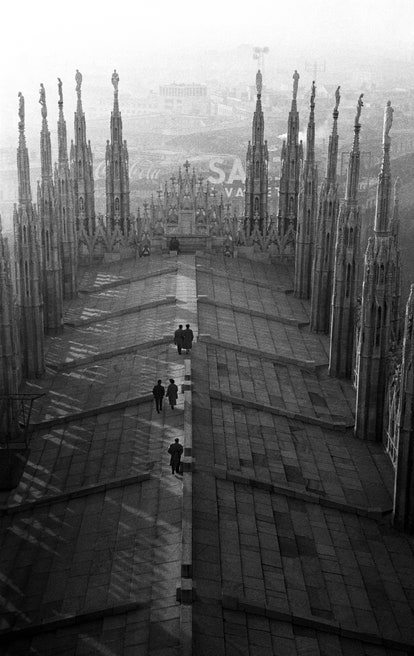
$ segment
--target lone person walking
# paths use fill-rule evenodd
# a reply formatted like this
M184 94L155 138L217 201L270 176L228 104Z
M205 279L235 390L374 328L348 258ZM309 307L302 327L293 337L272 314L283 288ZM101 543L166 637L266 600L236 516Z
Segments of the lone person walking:
M181 473L179 472L180 466L181 456L183 452L183 446L179 443L179 439L175 437L175 442L170 445L168 452L170 455L170 465L172 469L172 474L177 473Z
M170 378L170 383L167 388L166 396L169 400L170 405L172 410L173 409L177 402L178 394L178 388L176 384L175 383L174 379Z
M181 354L183 341L183 336L182 338L183 331L183 327L181 323L176 331L175 330L174 337L174 344L176 344L177 348L178 354Z
M186 349L186 353L188 354L192 347L192 344L194 336L193 332L190 328L190 324L186 324L186 328L182 331L182 337L183 339L182 348Z
M157 414L158 412L159 414L162 409L162 404L163 398L165 394L165 389L162 385L161 383L161 379L159 379L157 383L158 384L153 387L153 395L155 399Z

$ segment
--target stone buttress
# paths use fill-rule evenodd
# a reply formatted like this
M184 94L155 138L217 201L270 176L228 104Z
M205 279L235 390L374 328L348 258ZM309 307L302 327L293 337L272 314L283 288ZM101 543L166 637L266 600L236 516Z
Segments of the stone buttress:
M293 77L294 81L293 86L293 96L288 119L287 139L283 142L281 156L281 172L279 188L279 204L278 217L279 233L282 238L289 233L295 232L297 219L300 176L301 163L303 158L303 153L302 142L299 142L299 115L297 109L297 96L299 75L295 69Z
M354 357L355 308L359 291L357 287L358 273L360 224L359 207L357 198L360 166L360 152L359 135L361 126L359 120L363 103L361 94L358 101L357 110L354 125L354 138L348 166L345 198L341 205L338 217L336 241L331 313L330 340L329 373L335 377L346 378L351 378L352 374Z
M369 240L365 255L359 336L357 345L356 366L357 395L356 406L355 433L361 439L379 441L383 440L384 409L391 331L391 325L395 324L396 318L392 316L393 312L398 315L398 309L395 305L395 279L400 277L395 265L399 262L398 246L395 241L395 236L392 231L392 221L390 215L391 197L390 144L389 130L391 126L393 110L389 101L385 110L383 144L383 155L378 184L374 234Z
M302 167L299 200L299 209L297 223L294 284L294 295L299 298L311 298L311 285L314 237L317 208L317 167L315 163L315 119L314 114L316 85L312 82L310 102L310 111L307 132L306 157Z
M30 181L30 173L28 153L25 136L25 121L24 98L19 92L19 144L17 152L18 186L18 203L14 208L14 231L17 298L19 313L20 336L23 378L31 378L39 376L45 371L44 358L44 332L42 284L40 238L40 224L32 200Z
M38 209L41 232L43 285L44 315L44 326L47 334L57 334L63 330L63 296L60 236L60 226L58 222L55 199L55 192L53 179L50 132L48 128L46 97L44 86L41 84L39 101L41 105L42 125L40 141L41 167L41 180L38 184Z
M310 329L315 332L329 333L334 264L334 254L339 203L338 196L337 171L338 145L338 138L337 123L339 114L338 110L340 99L339 86L336 92L336 101L333 113L333 123L332 132L329 138L327 167L326 174L320 190L318 214L315 235L315 250L313 266L313 276L311 302Z
M414 379L413 375L414 369L414 339L413 330L414 308L414 285L411 285L410 295L407 301L404 326L401 371L401 383L399 401L397 413L397 425L398 443L394 492L393 521L396 528L414 534Z
M57 127L58 131L58 161L55 167L55 190L57 219L60 227L60 241L63 288L63 299L70 299L75 297L77 292L77 243L75 223L75 203L73 183L70 173L67 145L67 136L66 123L63 112L63 105L62 82L58 79L59 100L58 102L59 114Z
M70 155L71 171L74 186L75 204L76 228L78 232L84 230L87 235L92 235L95 231L96 218L95 213L94 185L93 170L93 162L91 144L86 138L86 126L85 115L83 111L81 93L82 77L81 73L77 70L76 75L77 107L74 119L74 139L71 143Z
M0 436L11 435L18 432L17 415L13 414L9 415L9 406L6 399L1 397L17 394L21 380L17 317L14 293L12 283L10 254L7 238L3 236L1 218L0 216L0 344Z
M111 78L114 88L114 103L110 123L110 131L111 139L107 141L106 152L106 214L112 231L117 225L123 234L127 234L129 226L130 216L129 166L127 143L123 141L122 130L122 119L118 101L118 92L119 76L115 69Z
M248 143L246 159L245 209L245 229L247 234L251 234L256 221L261 234L266 229L268 218L268 154L267 141L264 140L264 117L261 103L262 87L262 77L260 69L256 76L256 82L257 94L256 107L253 118L252 129L252 141Z

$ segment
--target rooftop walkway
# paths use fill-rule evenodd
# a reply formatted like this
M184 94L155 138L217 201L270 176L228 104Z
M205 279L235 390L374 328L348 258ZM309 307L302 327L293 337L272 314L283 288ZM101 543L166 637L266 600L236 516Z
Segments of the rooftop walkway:
M18 488L0 495L1 604L0 653L72 656L103 654L107 656L297 656L401 656L414 653L414 540L390 528L393 476L390 461L380 446L353 438L354 392L350 383L328 377L328 338L308 332L308 303L293 297L291 267L218 256L184 254L177 257L154 256L84 269L79 297L66 306L64 334L46 339L46 375L27 383L26 391L46 391L34 408L30 455ZM157 414L150 393L158 377L166 383L173 376L181 389L177 409ZM178 323L190 323L197 339L190 358L178 355L171 338ZM167 449L176 436L184 445L183 474L172 476Z

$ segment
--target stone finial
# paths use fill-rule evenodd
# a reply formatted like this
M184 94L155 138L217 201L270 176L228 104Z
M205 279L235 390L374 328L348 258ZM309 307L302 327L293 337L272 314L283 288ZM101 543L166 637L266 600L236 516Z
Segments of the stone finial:
M40 95L39 102L41 105L41 114L43 119L46 119L47 115L47 111L46 98L44 85L41 82L39 91Z
M363 106L363 102L362 100L364 93L360 94L357 105L357 112L355 118L355 126L358 125L359 125L359 121L361 113L361 110Z
M56 78L58 79L58 86L59 104L62 105L63 105L63 97L62 86L62 82L60 78Z
M311 107L315 105L315 100L316 88L315 83L316 82L312 81L311 89L311 93L310 104Z
M391 128L393 120L393 114L394 110L391 105L391 101L389 100L385 108L384 115L383 141L384 144L390 143L389 132Z
M394 183L394 196L397 197L398 197L400 192L401 186L402 185L401 180L399 176L397 176Z
M340 86L338 86L335 92L335 103L334 112L338 112L339 105L340 103Z
M293 86L293 98L295 101L297 97L298 87L298 82L300 77L297 71L298 70L295 70L293 76L293 81L294 79Z
M78 98L80 98L82 81L82 75L78 69L77 68L75 77L76 85L76 91L78 95Z
M24 132L25 122L25 109L24 98L21 92L18 92L19 104L18 114L19 116L19 131Z
M116 94L118 91L119 79L120 79L116 70L115 68L111 78L111 81L114 87Z
M257 95L260 96L262 92L262 75L260 70L259 69L256 75L256 83Z

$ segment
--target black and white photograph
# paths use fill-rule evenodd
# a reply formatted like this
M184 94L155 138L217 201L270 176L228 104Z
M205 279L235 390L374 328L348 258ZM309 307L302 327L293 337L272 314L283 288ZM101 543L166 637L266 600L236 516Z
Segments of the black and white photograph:
M33 2L8 2L2 7L0 129L0 656L410 656L414 655L414 5L413 0L326 0L193 2L189 0Z

